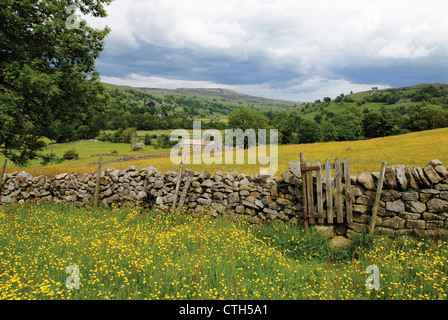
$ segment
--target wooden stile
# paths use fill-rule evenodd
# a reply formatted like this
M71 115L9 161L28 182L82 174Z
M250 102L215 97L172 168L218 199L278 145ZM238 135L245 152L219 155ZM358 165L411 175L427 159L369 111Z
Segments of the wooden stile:
M350 167L349 160L346 157L342 163L339 159L335 159L334 165L327 159L323 165L318 159L313 167L310 161L305 161L305 156L301 152L301 163L300 168L302 180L302 190L305 220L305 224L309 220L310 224L316 223L315 218L319 224L325 223L325 219L328 224L339 223L353 223L353 206L351 192ZM323 194L323 182L324 178L325 182L325 197ZM313 171L315 172L316 183L314 182ZM332 177L332 169L334 169L334 180ZM343 191L345 194L345 204L343 198ZM325 170L325 178L323 177L323 170ZM342 183L344 178L345 185ZM326 201L326 207L323 205Z

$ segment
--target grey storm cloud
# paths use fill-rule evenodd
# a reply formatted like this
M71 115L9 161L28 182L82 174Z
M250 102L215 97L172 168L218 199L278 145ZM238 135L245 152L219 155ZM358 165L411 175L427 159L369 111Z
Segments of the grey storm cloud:
M97 64L103 80L123 84L158 87L203 86L227 87L247 93L272 97L308 101L345 92L369 89L373 86L385 87L400 85L411 85L423 82L447 82L448 26L445 15L448 10L448 3L444 1L346 1L248 0L150 0L115 0L107 9L109 17L101 19L85 18L92 25L98 27L109 26L112 30L106 41L106 47Z

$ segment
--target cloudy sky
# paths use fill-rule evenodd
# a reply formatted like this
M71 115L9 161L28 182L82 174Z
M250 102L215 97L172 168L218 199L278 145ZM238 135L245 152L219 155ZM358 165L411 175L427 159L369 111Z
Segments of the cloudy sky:
M415 1L379 0L371 1L305 0L115 0L107 9L108 17L100 19L87 18L88 23L96 27L109 26L112 30L107 39L105 50L97 61L97 68L104 82L133 86L163 88L196 87L217 87L233 89L250 95L299 101L313 101L327 96L334 98L341 93L357 92L367 90L374 86L381 88L405 86L423 83L448 83L448 2L444 0Z

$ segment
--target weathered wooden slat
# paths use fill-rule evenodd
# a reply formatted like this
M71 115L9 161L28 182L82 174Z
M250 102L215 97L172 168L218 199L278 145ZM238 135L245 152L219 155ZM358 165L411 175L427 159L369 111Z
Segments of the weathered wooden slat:
M2 169L0 176L0 193L2 188L4 176L7 164L8 159L5 158Z
M351 185L350 174L350 170L349 159L345 157L344 162L344 166L345 186L345 194L346 214L346 220L349 224L353 223L352 208Z
M307 222L308 217L308 213L307 196L306 187L307 189L307 179L305 174L303 173L305 172L301 172L302 182L302 193L303 197L302 202L303 200L303 210L305 222L305 226L308 226L308 220ZM305 164L306 163L305 158L305 156L303 152L301 152L300 155L300 162L301 164Z
M334 214L333 209L333 190L331 174L331 165L329 160L328 159L325 161L326 187L326 192L327 212L327 222L330 224L334 223L333 222L333 218Z
M301 170L304 171L317 171L321 169L321 167L319 166L302 166Z
M310 223L314 225L314 219L311 219L313 218L311 217L315 215L314 198L314 192L313 187L314 185L312 173L311 171L307 171L305 172L307 179L307 193L308 211L310 218ZM311 166L311 161L307 160L306 163L307 167Z
M336 197L336 203L337 219L337 223L343 223L344 221L343 211L342 194L342 170L340 160L337 158L335 161L335 175Z
M319 224L323 224L324 223L323 210L323 201L322 182L323 176L322 178L321 164L319 160L316 161L316 166L320 167L319 168L316 175L316 184L317 200L316 198L317 204L317 214L319 217L319 221L318 219Z
M335 169L335 165L333 164L331 164L330 160L329 162L329 168L334 170ZM324 170L326 169L326 165L325 163L321 165L321 169Z

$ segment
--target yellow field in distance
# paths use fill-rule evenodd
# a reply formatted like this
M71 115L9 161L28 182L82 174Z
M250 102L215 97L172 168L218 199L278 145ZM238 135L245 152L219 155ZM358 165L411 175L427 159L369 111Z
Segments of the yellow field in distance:
M329 158L332 163L336 157L342 160L347 156L350 161L351 174L356 174L365 171L375 172L380 170L382 160L392 165L403 164L409 166L424 166L433 159L439 159L444 165L448 165L448 128L439 129L366 140L339 142L331 142L296 145L283 145L278 147L278 156L279 167L276 175L279 176L288 169L288 164L292 161L300 159L300 153L304 152L307 160L314 162L318 159L322 162ZM68 162L58 165L30 168L22 168L8 167L6 173L24 170L36 176L41 175L52 176L59 173L91 172L96 170L97 166L84 164L79 160ZM223 157L222 164L186 164L183 169L189 169L200 172L206 171L213 173L217 171L253 174L258 173L260 167L264 168L270 165L252 164L247 164L247 149L245 164L226 164ZM170 157L146 159L107 164L103 164L103 171L106 166L110 166L116 169L122 169L134 165L138 168L143 168L151 165L163 172L179 168L179 166L172 163ZM160 150L160 153L166 153L170 150ZM96 158L90 158L88 162L93 162ZM269 146L267 150L269 156Z

